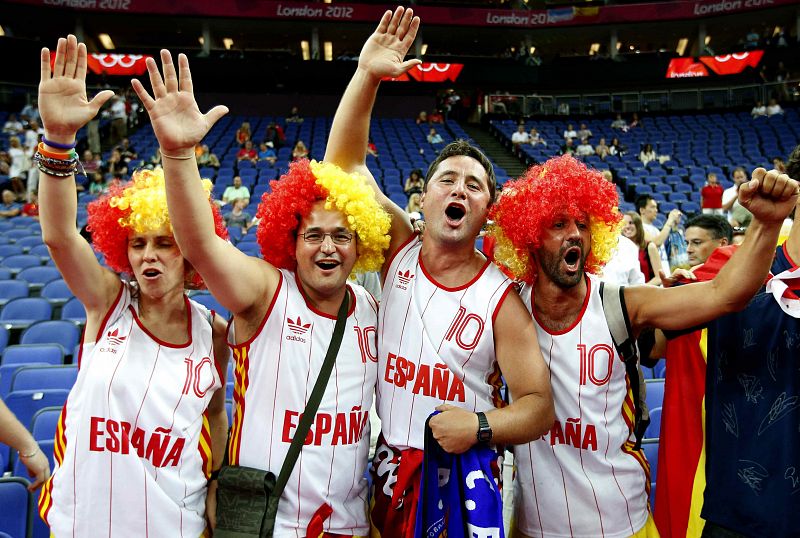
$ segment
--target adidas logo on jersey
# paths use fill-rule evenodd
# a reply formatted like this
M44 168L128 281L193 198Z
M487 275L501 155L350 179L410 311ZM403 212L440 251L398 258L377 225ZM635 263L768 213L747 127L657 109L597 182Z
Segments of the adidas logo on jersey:
M117 353L116 347L124 343L127 337L125 336L119 336L119 329L115 329L112 331L108 331L106 337L110 347L106 347L100 348L101 352L113 353Z
M305 343L306 339L301 337L309 330L311 323L303 324L299 315L296 321L291 319L292 318L287 318L287 324L290 331L293 335L287 335L286 338L288 340L297 341Z
M410 272L410 270L404 271L406 272L398 271L398 277L399 283L395 287L406 291L408 286L415 275Z

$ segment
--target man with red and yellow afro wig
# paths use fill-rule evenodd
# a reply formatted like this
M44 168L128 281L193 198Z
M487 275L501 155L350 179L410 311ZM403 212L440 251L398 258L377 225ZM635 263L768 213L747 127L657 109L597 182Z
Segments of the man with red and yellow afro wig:
M608 260L615 246L619 220L615 187L571 156L561 156L531 168L520 180L509 183L492 211L498 246L494 257L525 284L519 292L535 324L542 353L550 371L556 418L549 432L538 439L515 448L515 536L559 536L567 532L583 536L607 535L643 537L659 536L647 505L651 470L634 436L637 406L633 403L639 375L630 375L612 339L602 301L618 297L617 307L633 338L649 326L681 331L743 307L758 289L767 272L783 216L790 211L799 186L785 175L756 169L751 182L740 187L740 202L757 215L758 229L712 281L665 289L652 286L606 288L601 299L601 280L594 274Z

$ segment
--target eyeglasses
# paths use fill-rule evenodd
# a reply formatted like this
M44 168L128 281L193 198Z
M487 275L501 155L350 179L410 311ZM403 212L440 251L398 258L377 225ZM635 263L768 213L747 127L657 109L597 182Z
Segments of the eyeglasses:
M329 236L335 245L344 245L349 244L352 240L354 234L338 231L340 232L325 233L314 231L308 232L298 235L303 238L306 243L315 244L320 244L324 242L326 236Z

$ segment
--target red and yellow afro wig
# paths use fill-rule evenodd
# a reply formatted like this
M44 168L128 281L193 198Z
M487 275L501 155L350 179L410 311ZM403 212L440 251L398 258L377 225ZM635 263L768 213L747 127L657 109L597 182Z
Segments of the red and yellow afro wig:
M290 163L289 171L278 179L270 182L272 192L263 194L256 216L260 220L256 236L264 259L275 267L296 270L296 232L302 218L310 214L312 207L316 202L324 200L326 209L335 209L344 214L352 231L357 235L359 254L353 269L354 273L380 270L384 260L383 252L389 247L391 218L376 200L374 192L363 176L347 173L334 164L303 160Z
M164 173L160 167L153 170L140 170L135 172L129 182L125 183L116 182L111 185L107 194L88 204L88 221L87 230L91 233L94 248L104 256L106 264L113 270L120 273L132 273L127 250L128 238L131 233L144 233L165 227L172 233L166 199ZM214 217L216 235L227 239L227 230L217 207L209 201ZM188 285L192 288L199 288L203 286L202 279L196 271L190 271ZM203 179L203 185L208 195L211 190L211 182Z
M602 175L571 156L565 155L532 167L519 179L506 184L499 201L495 203L490 213L490 218L494 223L489 230L497 242L494 257L497 262L504 267L517 279L533 284L537 273L530 253L541 246L542 231L558 217L564 215L574 218L588 217L591 236L591 249L586 261L585 270L595 274L610 258L617 245L621 216L618 210L618 196L614 184L605 180Z

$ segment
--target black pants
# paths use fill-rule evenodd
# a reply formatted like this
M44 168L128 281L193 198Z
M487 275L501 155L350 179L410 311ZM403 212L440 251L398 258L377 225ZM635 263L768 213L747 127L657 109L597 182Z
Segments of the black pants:
M736 532L707 521L704 526L702 538L746 538L746 536Z

